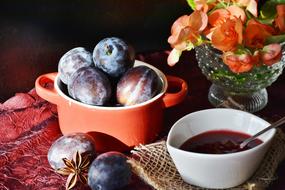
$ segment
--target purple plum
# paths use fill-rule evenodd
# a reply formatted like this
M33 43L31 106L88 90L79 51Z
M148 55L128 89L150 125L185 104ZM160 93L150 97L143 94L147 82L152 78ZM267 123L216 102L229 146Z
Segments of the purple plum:
M117 93L116 91L117 99L118 103L123 104L121 105L128 106L138 104L146 101L150 99L156 95L161 91L161 81L155 71L154 71L150 68L146 66L138 66L130 69L121 77L117 85Z
M61 81L67 85L70 77L71 77L72 74L80 68L83 67L85 67L93 65L92 56L92 54L82 47L78 47L70 50L63 55L59 61L58 66L59 78L60 76Z
M130 164L127 161L127 157L121 153L113 151L111 152L107 152L100 155L93 161L89 169L88 174L88 184L91 188L93 190L113 190L118 189L124 187L130 183L132 173Z
M51 167L56 170L63 168L65 165L62 159L66 158L70 160L72 159L74 154L78 151L81 155L90 154L90 156L91 162L95 157L95 144L93 139L90 135L83 133L74 133L72 134L66 135L59 138L53 143L48 152L48 161Z
M68 92L71 97L83 103L91 105L103 105L107 102L108 102L111 96L111 86L110 82L108 78L103 72L96 68L92 67L83 67L79 69L71 76L68 86Z
M106 38L100 41L95 47L93 53L93 60L96 67L102 70L112 77L118 77L125 73L129 68L133 67L135 59L135 53L133 48L124 41L122 39L114 37L109 37L111 38Z

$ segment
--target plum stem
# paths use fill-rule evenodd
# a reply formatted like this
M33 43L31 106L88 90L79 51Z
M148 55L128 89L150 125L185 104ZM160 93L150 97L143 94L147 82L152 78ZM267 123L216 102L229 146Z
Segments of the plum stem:
M105 48L106 55L111 55L113 50L113 47L109 45L106 45Z

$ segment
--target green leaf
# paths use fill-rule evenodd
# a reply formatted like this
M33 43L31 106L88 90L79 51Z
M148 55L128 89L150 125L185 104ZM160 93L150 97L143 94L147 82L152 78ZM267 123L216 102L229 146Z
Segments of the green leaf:
M196 9L196 5L194 1L195 0L187 0L188 5L190 6L192 10L195 10Z
M285 4L285 0L270 0L268 1L262 6L260 11L260 15L262 19L271 19L275 17L276 13L276 5L281 4Z
M268 0L267 2L278 4L284 4L285 2L285 0Z
M207 4L217 3L216 2L216 0L207 0Z
M274 20L274 18L269 18L271 19L257 19L260 23L268 25L272 25Z
M268 44L276 43L280 43L285 41L285 34L281 35L271 36L267 38L265 43Z
M260 15L262 19L267 19L274 18L276 14L276 4L274 4L270 2L266 2L263 7L262 7L260 11Z
M252 54L250 50L241 45L239 45L237 49L236 49L234 53L238 55L248 54Z
M249 20L253 17L251 13L250 12L246 10L245 12L247 17L247 20Z

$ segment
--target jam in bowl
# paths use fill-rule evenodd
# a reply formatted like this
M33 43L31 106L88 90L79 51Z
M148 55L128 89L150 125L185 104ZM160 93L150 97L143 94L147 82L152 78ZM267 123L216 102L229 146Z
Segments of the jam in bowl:
M252 176L259 166L264 156L267 151L276 132L275 129L270 130L262 135L247 147L239 151L239 143L244 139L255 134L270 125L268 122L250 113L237 110L229 109L214 108L191 113L178 120L172 127L167 138L167 149L179 173L184 181L190 184L200 187L218 189L235 187L245 182Z
M211 131L208 131L192 137L185 141L180 147L181 151L182 150L199 153L214 154L223 154L239 152L245 150L247 150L256 146L262 143L262 141L258 138L248 144L243 148L240 148L240 144L245 140L252 136L247 134L239 132L227 130L215 130Z

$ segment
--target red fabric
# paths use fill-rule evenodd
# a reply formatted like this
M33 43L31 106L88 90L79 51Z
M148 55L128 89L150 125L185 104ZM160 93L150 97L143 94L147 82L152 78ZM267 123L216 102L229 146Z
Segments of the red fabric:
M56 110L56 106L49 103L37 96L34 90L27 93L19 93L2 104L0 104L0 189L21 190L35 189L50 190L65 189L65 184L66 178L55 173L50 167L47 160L47 151L53 142L62 135L59 129ZM210 83L198 68L193 51L182 55L180 63L171 68L166 64L167 52L146 53L137 56L137 58L153 65L162 70L165 74L174 75L182 78L189 84L189 93L184 102L179 105L165 110L164 130L161 136L165 136L173 123L183 116L191 112L212 107L207 101L207 94ZM269 96L269 102L266 108L260 112L256 114L270 121L276 120L285 114L284 104L285 100L284 79L283 75L272 86L268 88ZM272 190L285 189L285 184L282 179L285 179L285 164L281 164L279 171L279 175L281 179L277 180L271 187ZM152 189L134 176L131 184L124 189L148 190ZM79 186L75 189L90 189L87 187Z
M57 124L56 107L38 97L33 89L32 91L26 94L20 93L0 105L0 137L0 189L64 189L63 178L51 170L47 160L47 152L52 142L61 135Z

